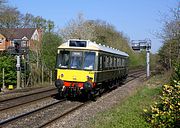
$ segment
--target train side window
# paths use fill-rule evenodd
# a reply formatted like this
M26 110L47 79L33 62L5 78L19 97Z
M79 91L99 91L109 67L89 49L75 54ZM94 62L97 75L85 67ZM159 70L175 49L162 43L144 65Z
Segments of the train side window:
M117 60L116 62L116 57L114 57L114 68L116 68Z
M116 67L118 67L118 58L116 58Z
M112 68L112 57L110 55L109 59L110 57L110 63L109 67Z
M123 68L125 64L125 60L123 59L122 59L122 64Z
M103 69L107 68L106 67L106 56L103 56Z
M99 70L102 70L103 64L103 58L100 54L99 61Z
M119 67L121 67L121 58L119 58Z
M119 58L117 58L117 67L119 67L119 64L118 66L119 62Z
M122 58L119 58L119 65L121 68L122 64Z
M108 68L108 56L106 56L105 59L105 68Z
M108 55L107 60L107 68L111 67L110 66L110 57Z

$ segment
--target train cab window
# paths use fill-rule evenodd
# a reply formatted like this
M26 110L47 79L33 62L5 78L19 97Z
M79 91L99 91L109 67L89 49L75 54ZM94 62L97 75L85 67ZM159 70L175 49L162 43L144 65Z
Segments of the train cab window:
M95 61L95 52L85 52L84 55L84 60L83 69L93 70L94 69Z
M72 51L71 56L70 68L77 69L83 68L82 67L82 52L73 52Z
M86 41L80 41L73 40L69 41L69 46L72 47L86 47L87 43Z
M57 56L57 58L56 67L61 68L68 68L69 61L70 53L69 51L60 51L60 52Z

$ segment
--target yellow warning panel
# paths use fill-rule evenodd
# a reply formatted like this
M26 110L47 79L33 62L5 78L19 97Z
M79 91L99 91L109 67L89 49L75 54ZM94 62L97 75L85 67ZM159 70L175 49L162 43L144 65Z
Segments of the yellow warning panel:
M13 90L14 89L13 85L9 85L8 88L9 90Z

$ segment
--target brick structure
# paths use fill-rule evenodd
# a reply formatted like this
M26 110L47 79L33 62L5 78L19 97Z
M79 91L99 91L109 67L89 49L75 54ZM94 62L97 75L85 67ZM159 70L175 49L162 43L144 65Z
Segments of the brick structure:
M41 29L31 28L11 28L5 29L7 28L3 29L1 27L0 32L0 52L4 51L8 51L7 50L9 46L13 47L14 46L14 42L17 40L22 40L21 43L21 47L29 47L32 51L35 47L36 48L41 46L42 35L42 31Z

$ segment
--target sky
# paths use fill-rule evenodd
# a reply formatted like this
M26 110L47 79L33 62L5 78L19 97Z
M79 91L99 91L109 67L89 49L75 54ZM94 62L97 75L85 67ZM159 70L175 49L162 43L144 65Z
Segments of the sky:
M157 31L159 33L163 26L163 19L165 15L169 15L170 9L177 7L179 0L8 0L8 4L14 7L17 7L19 11L23 14L30 13L35 16L41 16L46 19L54 21L54 22L58 30L66 26L70 20L75 19L79 13L82 13L87 20L101 20L105 21L109 23L115 27L117 31L122 32L131 40L143 40L147 38L151 40L152 47L150 52L154 53L158 52L158 49L162 46L162 42L156 35Z

